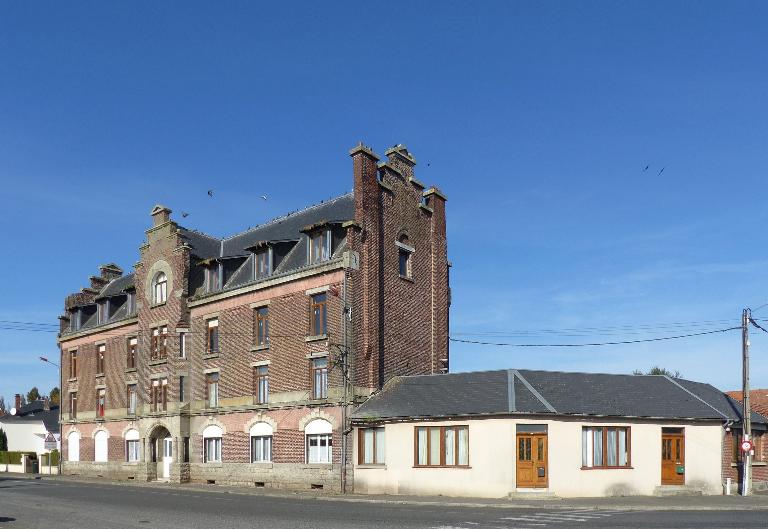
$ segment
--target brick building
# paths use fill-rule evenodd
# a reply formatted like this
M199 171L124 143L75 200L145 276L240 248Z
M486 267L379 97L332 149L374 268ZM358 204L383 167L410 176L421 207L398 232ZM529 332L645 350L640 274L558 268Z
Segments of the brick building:
M414 177L415 158L402 144L388 149L385 161L361 144L352 149L353 192L222 239L178 226L165 206L155 206L135 270L127 275L115 264L103 265L88 287L66 298L61 330L63 473L131 479L234 483L260 486L339 489L351 478L351 449L344 434L346 416L353 406L396 376L447 372L449 299L445 197L437 188L427 188Z
M741 483L743 478L744 454L738 447L743 438L743 431L740 421L731 426L724 439L723 454L723 473L726 478L730 477L734 483ZM752 428L752 440L754 447L752 471L753 488L757 490L768 490L768 436L764 430ZM768 389L755 389L750 391L750 406L753 413L757 413L764 417L768 417ZM725 393L743 406L743 391L729 391Z

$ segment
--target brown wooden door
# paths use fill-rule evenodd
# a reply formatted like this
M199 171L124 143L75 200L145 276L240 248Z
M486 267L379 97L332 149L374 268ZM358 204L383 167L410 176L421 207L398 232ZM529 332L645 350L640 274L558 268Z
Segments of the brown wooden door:
M682 485L685 481L685 455L684 434L680 433L662 433L662 456L661 481L662 485Z
M548 483L547 444L547 434L534 434L522 433L517 435L516 451L517 455L516 486L519 488L546 488Z

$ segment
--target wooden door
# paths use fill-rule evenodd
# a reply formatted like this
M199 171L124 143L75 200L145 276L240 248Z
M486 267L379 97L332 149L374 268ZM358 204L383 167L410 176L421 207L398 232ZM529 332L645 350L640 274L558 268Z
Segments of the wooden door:
M662 485L683 485L685 482L685 456L684 433L662 433L662 450L661 481Z
M522 433L517 435L516 449L517 455L516 486L519 488L546 488L548 483L547 444L547 435L542 433Z

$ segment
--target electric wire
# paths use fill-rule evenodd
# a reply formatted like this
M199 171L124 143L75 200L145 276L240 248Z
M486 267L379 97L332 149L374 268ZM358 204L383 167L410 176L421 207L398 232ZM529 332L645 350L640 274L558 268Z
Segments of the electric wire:
M592 347L633 344L680 339L693 337L727 332L735 330L741 330L741 326L707 331L674 336L652 338L633 340L608 342L572 344L564 343L542 344L518 344L512 343L490 342L452 338L448 338L454 342L493 346L502 346L528 348L557 347L567 348L576 347Z

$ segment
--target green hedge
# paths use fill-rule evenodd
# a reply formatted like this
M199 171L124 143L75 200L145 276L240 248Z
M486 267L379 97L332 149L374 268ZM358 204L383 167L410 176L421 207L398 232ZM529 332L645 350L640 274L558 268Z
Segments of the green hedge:
M58 450L53 450L50 454L51 458L50 465L55 467L58 466L60 459L60 454ZM48 454L44 453L41 454L40 465L41 468L49 466Z
M21 464L22 455L27 454L36 457L36 453L31 452L5 451L7 452L0 452L0 464L9 464L16 465Z

